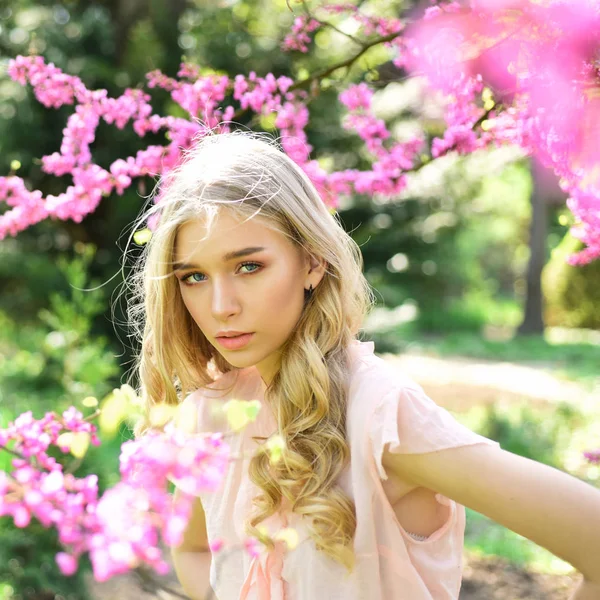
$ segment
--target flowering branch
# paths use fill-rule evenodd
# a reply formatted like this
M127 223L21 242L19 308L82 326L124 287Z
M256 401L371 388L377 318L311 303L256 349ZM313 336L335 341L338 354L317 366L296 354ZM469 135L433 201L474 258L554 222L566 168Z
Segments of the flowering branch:
M181 413L165 425L155 422L178 412L174 407L156 405L150 416L153 426L160 425L164 430L151 429L141 439L125 442L121 448L120 465L121 481L98 498L97 476L92 474L80 480L64 471L61 464L48 455L49 446L55 446L64 452L70 452L80 461L86 452L88 442L99 445L95 427L72 406L61 417L49 412L40 420L34 420L31 412L22 414L4 430L0 430L0 447L16 457L12 463L13 473L0 472L0 515L10 515L17 527L27 527L34 516L44 527L57 527L60 543L66 549L55 556L62 574L71 575L77 571L79 556L89 553L96 581L104 581L117 574L148 565L162 576L170 570L158 546L159 536L170 546L180 545L189 518L193 497L205 491L213 491L220 485L227 463L235 459L224 439L226 433L188 434L176 424L188 425L194 420ZM261 407L260 402L232 400L222 406L233 435L255 419ZM139 403L139 398L132 396L132 388L126 385L112 393L108 398L117 401L126 412ZM268 439L261 449L269 454L272 464L280 460L284 445L280 435ZM259 542L267 543L271 538L265 533L262 539L247 538L240 547L255 557L259 552ZM169 480L182 491L175 502L167 490ZM217 540L211 544L211 552L221 551L224 542ZM9 442L14 442L15 449L6 447Z
M312 149L306 137L310 99L318 92L319 82L341 68L351 68L368 49L382 44L395 54L394 65L425 77L431 86L444 92L450 100L445 108L446 130L443 137L434 139L429 153L434 159L452 150L464 154L494 145L519 144L527 154L535 154L561 177L561 185L571 196L567 204L578 219L572 233L586 242L589 247L569 259L572 264L583 264L600 255L600 219L597 208L600 197L599 153L588 131L600 118L598 66L594 62L600 19L583 0L568 4L551 0L543 5L517 0L510 14L484 0L473 0L470 10L451 2L428 8L424 17L405 32L405 23L395 18L378 18L361 13L358 6L321 4L320 8L332 14L350 13L369 37L353 55L297 82L284 76L265 75L201 76L196 66L183 63L176 81L156 71L148 74L148 86L168 89L174 100L189 112L191 120L153 115L149 96L141 90L127 89L121 98L108 98L105 90L88 91L78 78L70 77L38 57L19 57L9 65L9 75L22 84L31 83L37 98L48 107L77 103L74 114L69 118L60 152L42 158L43 171L59 176L72 173L74 183L63 194L42 198L41 191L29 192L21 179L15 176L0 178L0 198L13 207L0 217L0 238L13 234L49 216L80 221L115 190L120 196L136 177L162 175L177 164L182 153L202 131L219 127L228 132L231 121L252 110L257 116L274 115L283 149L310 177L325 202L333 211L341 194L398 195L407 186L406 174L415 170L425 149L423 134L405 143L383 144L390 134L383 123L371 114L370 104L364 102L355 110L347 104L350 111L343 124L357 132L374 158L369 171L348 169L328 174L310 155ZM100 118L121 129L132 119L134 131L140 136L165 128L168 146L151 146L126 159L117 159L107 171L92 161L90 150ZM307 14L297 17L281 48L306 52L310 34L327 22L314 19L303 2ZM500 96L491 101L494 109L482 106L482 96L490 92ZM587 39L596 34L595 45L581 45L582 27ZM220 105L230 93L240 107ZM353 95L356 85L351 85L339 94L339 99Z

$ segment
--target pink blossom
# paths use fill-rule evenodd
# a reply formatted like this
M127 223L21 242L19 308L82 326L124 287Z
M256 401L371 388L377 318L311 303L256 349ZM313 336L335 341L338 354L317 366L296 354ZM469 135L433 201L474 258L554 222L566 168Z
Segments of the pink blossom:
M244 547L246 551L251 555L249 556L255 557L260 554L260 543L257 539L253 538L248 538L244 540Z
M308 52L308 45L311 41L310 34L321 26L316 19L311 19L305 15L295 17L291 32L285 38L281 46L282 50L286 51L295 50L305 53Z
M585 452L584 453L585 458L590 462L596 464L600 464L600 449L597 449L597 450Z
M593 92L600 87L596 53L599 46L600 16L593 0L552 0L541 5L521 0L472 0L469 7L453 2L431 6L422 21L405 32L403 21L364 13L354 3L319 6L324 13L343 16L359 24L361 38L384 37L393 63L427 79L433 89L446 95L444 110L445 132L427 147L424 133L402 143L394 140L384 120L372 113L374 92L366 82L350 85L337 96L346 111L342 125L362 140L372 165L364 171L349 169L327 172L314 157L306 132L311 117L308 102L311 93L288 77L271 74L202 75L198 66L182 63L176 80L156 71L147 74L147 87L165 89L191 118L154 115L149 95L138 89L127 89L119 98L110 98L106 90L87 90L79 78L65 74L39 56L19 57L9 62L8 74L22 85L31 85L36 98L49 109L73 104L58 151L41 158L44 173L73 178L63 192L44 197L39 190L29 191L21 177L0 177L0 199L11 208L0 215L0 238L15 234L49 217L80 222L114 191L120 196L138 177L163 175L178 165L183 151L208 130L221 126L224 132L239 110L274 116L284 151L310 178L327 207L336 208L340 196L356 193L392 197L406 189L408 171L418 167L423 153L435 158L452 151L463 155L492 145L516 144L554 169L569 197L567 205L578 220L571 232L588 246L568 261L580 265L600 257L600 182L593 169L600 161L595 125L600 121L600 102ZM45 527L55 527L64 550L55 557L63 574L75 573L80 556L88 552L96 579L103 580L145 563L161 574L169 570L159 548L160 538L172 546L180 543L195 495L218 488L229 459L229 447L218 434L188 437L172 428L163 434L152 433L122 445L120 460L121 481L99 498L97 475L80 478L64 473L61 464L47 452L63 432L86 432L95 446L99 444L95 427L84 419L81 412L72 407L59 416L48 412L41 420L26 411L0 432L0 446L10 446L22 458L14 458L10 475L0 472L0 516L10 516L17 527L27 527L34 517ZM168 143L148 146L133 156L118 158L106 169L94 163L91 149L101 120L120 129L130 126L138 136L164 131ZM306 53L319 21L299 15L281 47ZM169 480L183 490L176 504L166 490ZM259 543L251 537L243 546L253 557L259 553ZM160 219L159 209L147 221L153 231ZM493 102L482 100L485 88L492 90ZM585 453L589 461L598 463L598 451ZM211 551L220 551L224 540L213 540Z
M128 90L119 98L109 99L105 90L87 90L79 79L68 77L39 57L19 57L9 66L9 73L22 84L30 83L38 94L55 105L58 98L65 103L77 102L74 114L69 118L60 151L42 158L43 170L56 175L73 175L73 184L62 193L42 198L40 191L28 192L19 177L3 178L0 183L0 195L12 208L0 216L0 237L12 235L49 216L80 221L114 190L121 195L137 176L159 176L178 164L182 148L187 148L204 128L212 128L235 117L235 107L218 105L230 91L242 110L275 115L284 150L309 174L327 206L337 206L337 193L351 193L351 186L362 193L396 193L404 180L390 164L399 156L402 165L417 165L414 155L391 153L390 134L384 122L371 113L372 92L366 83L353 85L339 94L340 102L350 110L342 125L361 137L374 158L371 172L326 173L309 157L312 150L304 131L309 121L308 108L303 104L309 93L301 89L290 91L293 81L283 76L236 75L232 80L224 76L200 76L198 68L183 64L179 72L189 81L174 80L156 71L148 74L148 87L163 87L192 115L200 115L204 125L186 119L153 115L148 96L141 90ZM509 41L479 55L466 69L457 44L468 38L474 27L483 27L480 37L498 32L502 25L486 2L480 2L469 11L452 2L427 12L426 25L439 28L440 18L448 21L442 31L430 30L426 36L415 35L415 29L400 37L404 25L398 21L364 14L353 5L332 5L320 7L333 15L345 12L360 23L364 35L393 36L385 45L396 54L395 63L429 75L431 81L452 98L446 107L447 130L443 138L434 140L431 151L433 158L451 150L465 153L497 143L517 143L539 156L560 175L583 222L579 230L587 244L593 240L593 210L584 209L591 199L598 198L597 187L584 186L578 170L597 159L593 145L574 120L581 111L591 123L597 111L592 102L582 102L582 94L566 84L559 94L551 93L524 71L513 74L514 90L494 65L505 64L515 56L516 43L529 43L526 37ZM555 92L571 71L570 65L580 65L581 77L597 77L597 72L584 59L594 37L578 35L582 30L595 32L594 15L585 13L589 4L581 4L584 17L556 0L551 11L542 6L522 10L523 28L550 16L564 24L561 55L569 58L556 66L551 57L557 53L532 53L544 78L553 82ZM92 163L90 148L100 117L122 129L131 120L134 131L140 136L165 128L171 141L167 146L151 146L132 157L116 160L108 171ZM476 128L483 113L479 101L485 81L477 69L482 69L502 88L499 100L514 98L514 105L489 114L490 127L485 132ZM299 17L293 29L300 37L317 29L317 22ZM586 260L596 255L594 250L579 257ZM554 101L563 102L557 110ZM524 7L516 0L511 5Z
M360 84L351 86L339 95L339 101L351 111L362 109L366 110L370 109L373 93L364 82Z
M60 570L64 575L69 576L73 575L77 571L78 563L76 558L63 552L59 552L56 556L56 561L58 566Z
M145 563L163 575L169 570L158 545L161 537L170 545L180 544L191 510L192 494L216 489L222 479L229 457L229 448L218 434L189 437L169 426L164 434L153 432L142 438L124 443L120 459L121 481L98 498L97 476L90 475L82 479L63 473L62 466L48 456L47 451L64 431L89 433L93 443L99 443L95 435L95 427L83 419L81 412L71 407L59 417L50 412L37 421L29 410L0 432L1 443L13 442L13 451L33 457L45 470L37 468L24 459L14 459L12 475L0 474L0 515L10 515L17 527L27 527L34 516L44 527L57 527L59 541L66 549L55 557L64 574L71 574L76 570L78 557L85 552L89 553L96 579L101 581ZM184 493L174 503L167 491L168 480L176 481Z
M209 544L209 547L212 553L216 553L220 551L223 548L224 544L224 540L220 538L218 538Z
M583 264L600 256L594 220L600 201L600 180L592 168L600 161L600 152L592 124L597 122L600 110L592 91L600 86L598 69L593 67L600 44L600 16L596 2L582 0L533 3L526 0L473 0L469 11L455 7L448 13L448 5L431 8L426 19L412 28L410 35L399 44L401 64L420 74L425 74L433 87L449 95L450 100L446 114L448 128L442 140L436 138L432 151L433 158L453 149L463 153L495 143L516 143L561 177L562 186L571 196L568 205L582 224L575 229L589 247L568 260L574 264ZM494 90L497 102L507 105L501 113L489 115L487 132L475 132L477 139L469 132L485 112L477 103L483 81ZM488 40L501 40L491 44Z

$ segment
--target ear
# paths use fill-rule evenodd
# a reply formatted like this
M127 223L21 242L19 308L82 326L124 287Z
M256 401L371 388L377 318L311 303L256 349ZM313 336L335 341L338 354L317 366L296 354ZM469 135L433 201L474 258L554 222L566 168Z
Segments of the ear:
M320 259L310 255L308 257L308 271L305 280L304 286L307 290L311 284L314 290L322 279L326 271L328 264L324 259Z

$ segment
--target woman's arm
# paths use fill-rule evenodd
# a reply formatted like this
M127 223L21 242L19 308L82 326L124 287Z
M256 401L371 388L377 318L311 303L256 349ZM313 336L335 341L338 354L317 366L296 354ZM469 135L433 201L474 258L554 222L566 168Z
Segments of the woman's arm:
M174 568L179 581L185 593L189 596L191 600L205 600L209 598L214 598L213 592L209 582L210 580L210 570L212 558L211 552L182 551L176 548L172 550L172 556Z
M205 513L199 497L193 499L191 514L180 545L171 549L171 553L176 574L186 594L193 600L203 600L212 596L212 589L210 585L210 571L212 556L209 546ZM181 492L175 487L174 500L178 498Z
M404 479L437 492L488 517L539 545L571 564L583 574L584 580L572 600L600 600L600 490L562 471L487 444L475 444L450 449L420 454L403 454L391 453L386 449L381 460L385 469Z

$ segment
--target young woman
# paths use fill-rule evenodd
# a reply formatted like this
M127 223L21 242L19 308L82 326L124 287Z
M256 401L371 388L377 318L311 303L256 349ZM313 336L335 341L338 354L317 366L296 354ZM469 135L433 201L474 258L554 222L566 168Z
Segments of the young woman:
M139 303L132 313L143 318L143 342L139 365L142 395L149 404L165 401L195 410L194 432L225 431L234 456L218 491L197 497L183 544L173 550L174 567L187 595L203 599L212 588L219 600L315 600L447 600L459 598L466 505L513 530L573 564L584 576L574 600L600 600L600 491L560 471L501 450L499 444L469 430L431 400L418 384L374 355L374 343L356 339L374 297L363 275L360 249L328 209L305 173L267 137L238 132L206 136L162 182L152 238L144 249L139 276ZM262 407L256 420L240 431L231 430L221 417L224 401L260 399ZM283 541L268 544L255 558L243 549L243 540L260 535L261 526L273 537L286 526L297 530L297 547L288 549ZM282 459L272 464L263 445L276 434L286 442ZM224 540L225 548L211 555L209 542Z

